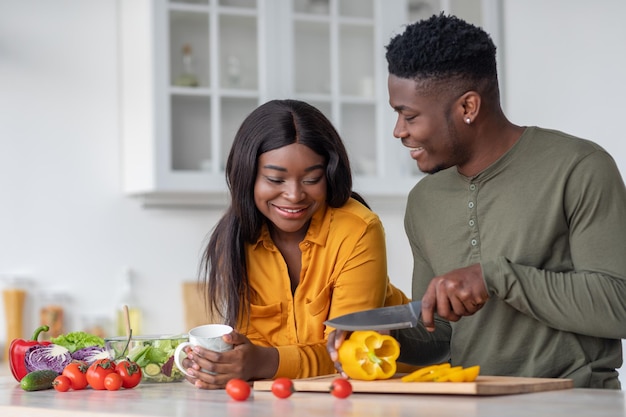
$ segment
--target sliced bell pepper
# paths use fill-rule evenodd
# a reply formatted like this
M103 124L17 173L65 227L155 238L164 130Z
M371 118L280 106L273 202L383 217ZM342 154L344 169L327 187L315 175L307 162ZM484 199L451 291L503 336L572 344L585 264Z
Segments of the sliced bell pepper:
M46 346L52 343L48 341L38 341L39 333L46 332L49 330L49 326L45 325L37 328L33 334L32 339L33 340L15 339L11 342L9 350L9 359L11 372L17 381L20 382L22 378L28 374L25 362L26 351L33 346L40 345Z
M419 369L401 378L402 382L472 382L476 380L480 371L480 367L478 365L467 368L459 366L452 367L449 363L445 363L441 364L431 365Z
M454 372L450 372L446 374L441 376L434 381L441 382L471 382L475 381L478 376L480 369L478 365L467 368L460 369Z
M437 374L444 369L450 369L451 367L450 363L443 363L441 364L430 365L419 369L409 374L402 377L401 379L403 382L426 381L432 381L433 377Z
M353 332L349 339L343 342L338 350L339 358L344 372L351 378L361 380L390 379L395 373L397 368L396 361L400 352L400 345L392 336L386 335L382 335L377 332L376 331L357 331Z

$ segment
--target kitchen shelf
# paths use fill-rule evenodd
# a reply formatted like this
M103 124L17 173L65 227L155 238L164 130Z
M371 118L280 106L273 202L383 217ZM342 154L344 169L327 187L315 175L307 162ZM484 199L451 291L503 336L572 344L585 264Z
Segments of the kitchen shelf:
M392 136L396 116L388 104L384 47L392 35L399 32L408 19L416 16L413 0L135 0L120 2L120 47L124 193L141 199L145 206L188 207L222 206L227 200L224 167L234 135L243 119L258 105L275 98L293 98L306 101L317 107L332 121L346 144L353 168L355 189L371 201L404 201L408 192L421 176L405 151Z

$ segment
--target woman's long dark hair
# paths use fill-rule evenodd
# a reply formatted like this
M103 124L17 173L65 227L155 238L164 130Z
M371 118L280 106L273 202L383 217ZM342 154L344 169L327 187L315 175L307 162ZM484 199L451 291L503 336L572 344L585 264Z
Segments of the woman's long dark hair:
M255 243L266 220L254 203L254 187L257 174L258 160L261 154L295 143L305 145L324 158L326 168L327 204L332 207L341 207L352 196L365 204L358 194L352 192L352 181L350 165L345 147L333 125L318 109L304 102L293 100L272 100L258 107L244 120L235 136L226 165L226 179L231 198L230 205L215 227L202 257L199 279L204 293L208 312L214 318L219 317L227 324L236 327L241 313L243 321L248 317L250 293L245 255L245 243Z

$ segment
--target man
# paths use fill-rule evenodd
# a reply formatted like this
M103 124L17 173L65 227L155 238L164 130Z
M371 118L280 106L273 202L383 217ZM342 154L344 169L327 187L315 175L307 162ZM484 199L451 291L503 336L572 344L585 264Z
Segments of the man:
M576 387L621 388L616 369L622 365L621 339L626 337L626 189L613 159L599 145L557 131L515 125L508 120L500 107L494 44L486 32L455 17L441 14L411 25L387 45L389 102L399 116L393 133L406 147L422 172L428 173L409 194L404 223L414 256L412 299L422 299L422 327L391 332L403 347L399 361L421 365L450 359L453 365L481 365L481 374L572 378ZM332 359L345 334L337 331L328 342Z

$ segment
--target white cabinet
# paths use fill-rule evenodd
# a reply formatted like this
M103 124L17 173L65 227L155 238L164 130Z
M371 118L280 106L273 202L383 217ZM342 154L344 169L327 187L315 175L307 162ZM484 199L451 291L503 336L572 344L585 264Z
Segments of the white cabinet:
M124 189L127 194L141 197L146 205L222 205L226 200L224 165L236 130L248 113L261 103L274 98L297 98L314 104L330 118L346 143L353 169L355 189L369 199L404 197L420 176L415 165L392 134L395 115L387 103L385 46L393 34L398 33L409 19L433 14L429 7L441 7L438 1L375 0L125 0L120 2L120 48Z

